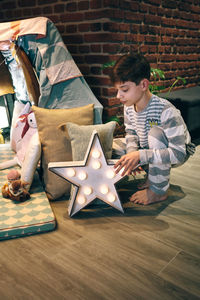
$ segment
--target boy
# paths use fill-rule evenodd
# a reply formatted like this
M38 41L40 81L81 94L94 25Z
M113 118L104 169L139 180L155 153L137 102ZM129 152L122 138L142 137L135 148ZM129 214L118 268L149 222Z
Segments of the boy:
M148 172L147 180L140 190L131 196L129 200L135 203L146 205L167 199L167 193L169 186L170 171L171 167L177 166L183 164L195 150L195 145L191 143L190 135L179 111L168 101L152 94L149 89L150 71L150 65L143 55L138 54L134 55L124 55L117 61L112 70L111 76L111 80L118 91L117 97L124 106L124 120L126 135L126 144L127 154L121 157L115 166L116 174L124 167L122 174L130 175L139 163Z

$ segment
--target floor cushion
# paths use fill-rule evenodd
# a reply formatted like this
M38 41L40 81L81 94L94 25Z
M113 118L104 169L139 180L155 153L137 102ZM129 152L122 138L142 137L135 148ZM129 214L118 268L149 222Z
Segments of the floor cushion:
M31 197L30 199L20 203L16 203L9 199L3 198L0 192L0 240L15 238L54 230L56 227L56 222L55 217L52 210L45 192L44 191L42 186L37 172L35 172L33 182L30 191ZM11 149L9 144L0 144L0 161L7 160L12 158L14 154ZM7 174L10 169L0 170L0 186L2 187L7 180Z

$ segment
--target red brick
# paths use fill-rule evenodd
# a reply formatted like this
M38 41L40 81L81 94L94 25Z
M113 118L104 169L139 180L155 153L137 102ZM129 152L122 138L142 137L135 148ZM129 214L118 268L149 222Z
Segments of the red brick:
M180 18L187 20L191 20L191 11L190 13L186 12L188 13L184 12L180 12ZM192 19L195 19L193 17L192 15Z
M87 45L80 45L78 48L80 53L89 53L90 51L90 47Z
M46 17L50 19L55 25L59 22L60 22L60 16L58 15L53 14L55 15L50 14L52 15L46 15Z
M124 12L125 11L121 10L116 9L118 10L113 10L112 12L114 20L115 19L120 19L120 20L124 19Z
M86 63L91 64L103 64L107 62L108 62L109 57L106 55L97 55L89 54L91 55L86 55L85 58Z
M176 24L177 28L187 28L187 30L189 26L189 22L184 20L176 20Z
M197 0L197 1L196 5L197 4L196 6L195 3L193 3L195 4L190 6L190 11L198 15L200 14L200 10L199 1Z
M3 3L2 4L1 9L4 10L8 9L11 10L12 8L12 10L16 8L16 1L7 1Z
M88 32L90 29L90 24L88 23L80 23L82 24L78 24L78 28L80 32Z
M160 31L161 31L160 27L153 25L149 25L148 32L151 36L151 34L155 35L159 35L160 37Z
M91 77L93 76L87 76L86 78L88 83L95 86L106 86L110 84L110 82L109 78L97 76Z
M161 24L164 26L168 26L172 27L176 26L176 20L175 20L171 18L162 18L161 20Z
M67 25L65 30L67 34L68 33L73 33L77 32L77 25L73 24L75 25Z
M5 20L8 21L13 19L13 16L16 16L17 17L15 14L15 11L11 10L6 10L4 13L4 22ZM22 15L22 10L17 10L18 17L23 16Z
M32 9L30 8L24 8L23 11L23 15L26 17L31 15Z
M107 67L102 69L102 73L107 76L109 76L111 71L111 67Z
M178 39L176 39L176 45L178 46L182 46L185 45L183 46L187 45L188 41L187 43L186 39L180 38Z
M172 62L176 60L177 56L173 55L164 55L166 54L160 56L162 62Z
M147 45L141 45L140 48L140 52L143 53L143 54L148 52L149 48L149 46Z
M42 14L42 9L39 7L34 7L36 8L32 8L32 13L34 17Z
M110 9L104 9L95 11L90 10L84 13L84 19L89 20L97 20L103 18L108 18L112 16L112 11L114 10Z
M88 65L81 65L80 63L79 68L80 70L83 75L88 75L90 71L90 69Z
M103 47L103 52L106 53L114 53L114 54L118 52L119 52L119 51L121 47L121 45L117 44L112 44L108 43L110 44L104 44Z
M46 15L47 14L51 14L52 12L52 7L50 6L45 6L44 8L43 6L42 12L44 12L42 13Z
M136 1L131 1L130 4L130 9L133 11L137 11L138 13L139 10L139 6L140 8L139 3L134 2Z
M58 25L56 26L58 30L62 35L65 31L65 26L63 25Z
M92 32L100 31L101 29L101 23L92 23L91 25L90 23L90 28Z
M76 11L77 9L77 3L75 2L70 2L72 3L67 3L66 6L66 10L69 11Z
M155 63L157 64L157 62L160 57L160 55L156 54L146 54L145 56L149 62L150 64Z
M103 0L103 5L102 3L103 7L108 7L106 6L111 7L119 7L120 3L120 0ZM99 0L95 0L97 1Z
M100 33L96 34L90 33L92 34L88 33L90 34L85 34L84 37L84 41L87 42L103 42L110 41L110 34L108 33Z
M143 24L139 26L139 31L137 27L136 33L137 32L140 32L142 34L148 34L149 30L149 25Z
M165 28L165 34L168 35L173 36L177 36L177 31L173 28Z
M85 34L84 37L85 42L109 42L107 41L116 42L120 42L124 41L124 34L112 33L113 34L105 33L100 33L96 34L90 33L92 34Z
M159 62L156 67L164 71L168 70L169 68L169 64L163 63L161 63ZM174 65L175 65L174 61L173 64Z
M128 42L137 43L137 34L130 34L132 33L126 35L126 41Z
M64 43L69 44L78 44L83 43L83 39L82 35L78 35L79 34L75 35L64 35L63 37Z
M148 3L153 5L160 6L161 2L160 0L149 0Z
M54 11L55 13L59 13L63 12L65 7L64 4L58 4L54 6Z
M28 0L30 1L23 0L19 0L18 3L19 7L31 7L36 5L36 1L34 0ZM48 4L47 1L48 0L42 0L42 2L41 0L42 4ZM56 1L57 0L51 0L48 2L52 3ZM9 2L9 6L10 5L13 3Z
M190 61L194 61L198 62L200 58L200 55L198 54L192 54L190 55L186 58Z
M109 96L110 98L110 96L115 97L117 93L117 90L113 87L109 88L103 88L103 96ZM120 103L118 99L117 104L119 104ZM116 104L116 100L115 103L111 104L113 105ZM110 99L111 102L111 97Z
M150 36L146 35L148 36L144 36L145 42L150 43L159 43L160 38L158 37L160 36L150 35L152 36L148 35Z
M130 30L130 24L126 24L122 23L124 24L119 24L119 31L122 32L129 32Z
M60 18L62 22L79 22L83 20L83 13L76 12L74 13L67 13L61 14Z
M134 12L125 12L125 19L128 21L142 22L144 20L144 16L143 14L139 14Z
M80 55L73 55L73 57L76 63L76 64L80 65L78 64L84 64L85 63L84 56L79 54Z
M130 2L131 1L121 0L120 0L119 4L121 5L119 5L120 9L126 10L130 10L131 7Z
M166 71L165 74L166 81L168 79L174 78L174 72L170 71Z
M189 26L188 27L189 29L198 30L200 29L200 22L189 22Z
M185 2L184 4L182 3L176 3L178 4L178 8L180 11L184 11L189 12L191 11L191 5L189 3Z
M115 32L119 31L120 25L120 24L113 22L105 22L107 23L103 23L103 29L104 31Z
M94 94L97 98L98 99L101 95L101 88L99 87L92 87L92 90Z
M149 11L149 7L151 7L147 4L140 3L139 10L141 12L147 13Z
M88 10L89 8L89 1L80 1L78 4L78 10Z
M115 99L111 98L104 97L106 98L102 97L101 98L101 103L104 107L113 106L115 103Z
M158 7L152 6L151 5L150 13L153 15L158 15Z
M151 53L156 53L157 51L157 46L155 45L149 45L149 47L148 52Z
M93 9L97 9L102 7L102 0L90 0L90 8Z
M165 44L174 44L175 43L175 39L171 37L167 36L163 36L162 38L162 42Z
M100 75L101 75L102 71L101 67L94 67L96 66L90 68L91 74Z
M160 16L146 15L144 16L145 20L145 24L153 24L157 25L160 24L161 20L161 17Z
M96 53L100 53L101 51L102 46L98 44L93 44L90 46L91 52Z
M162 6L165 8L169 8L173 9L177 8L177 2L172 0L162 0ZM184 4L185 6L185 3Z
M158 10L158 16L164 16L165 14L165 9L164 9L161 7L159 7Z
M199 22L199 14L193 14L192 19L194 21Z
M186 32L186 36L189 37L191 37L196 38L196 37L200 38L200 33L198 33L195 31L190 30Z
M123 111L123 110L122 106L115 106L117 107L112 107L106 108L108 107L104 108L105 117L108 117L115 116L122 113Z

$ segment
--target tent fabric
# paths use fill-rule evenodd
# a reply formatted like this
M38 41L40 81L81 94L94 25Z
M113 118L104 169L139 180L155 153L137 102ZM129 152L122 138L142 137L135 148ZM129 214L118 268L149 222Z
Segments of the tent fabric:
M37 18L33 18L22 20L18 20L10 22L5 22L0 24L0 41L4 41L8 40L12 41L23 35L32 34L46 35L46 27L48 19L45 17L35 17Z
M6 64L11 75L13 87L14 87L15 96L18 101L24 103L29 102L29 98L27 88L25 79L23 71L21 67L20 68L17 62L13 56L11 52L11 50L4 50L6 51L1 51L1 52L4 57L6 61Z
M55 25L48 18L43 18L43 22L46 19L46 34L42 36L34 33L30 34L19 35L16 41L17 45L25 51L37 75L40 87L40 95L38 105L40 107L52 109L57 108L69 108L83 106L94 102L94 123L97 124L102 123L102 115L103 107L92 92L64 43ZM16 69L16 64L13 60L12 54L10 50L2 51L2 53L6 60L13 79L13 84L16 80L15 90L20 93L19 82L21 79L21 87L22 85L21 94L16 95L18 100L24 102L29 101L27 93L25 91L23 84L24 81L23 74L19 75L19 70ZM0 42L2 39L0 33Z

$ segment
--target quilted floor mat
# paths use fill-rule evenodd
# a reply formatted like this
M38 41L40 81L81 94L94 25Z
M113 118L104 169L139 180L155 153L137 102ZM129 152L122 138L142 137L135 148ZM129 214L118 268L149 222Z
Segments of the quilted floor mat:
M31 197L30 199L24 202L20 203L16 203L9 199L3 198L0 191L0 240L1 240L25 236L54 230L56 226L56 220L48 200L42 186L37 172L36 171L34 178L32 186L30 191ZM0 145L0 161L8 160L13 158L13 152L8 144ZM7 180L8 169L4 170L0 170L0 187L2 187Z

